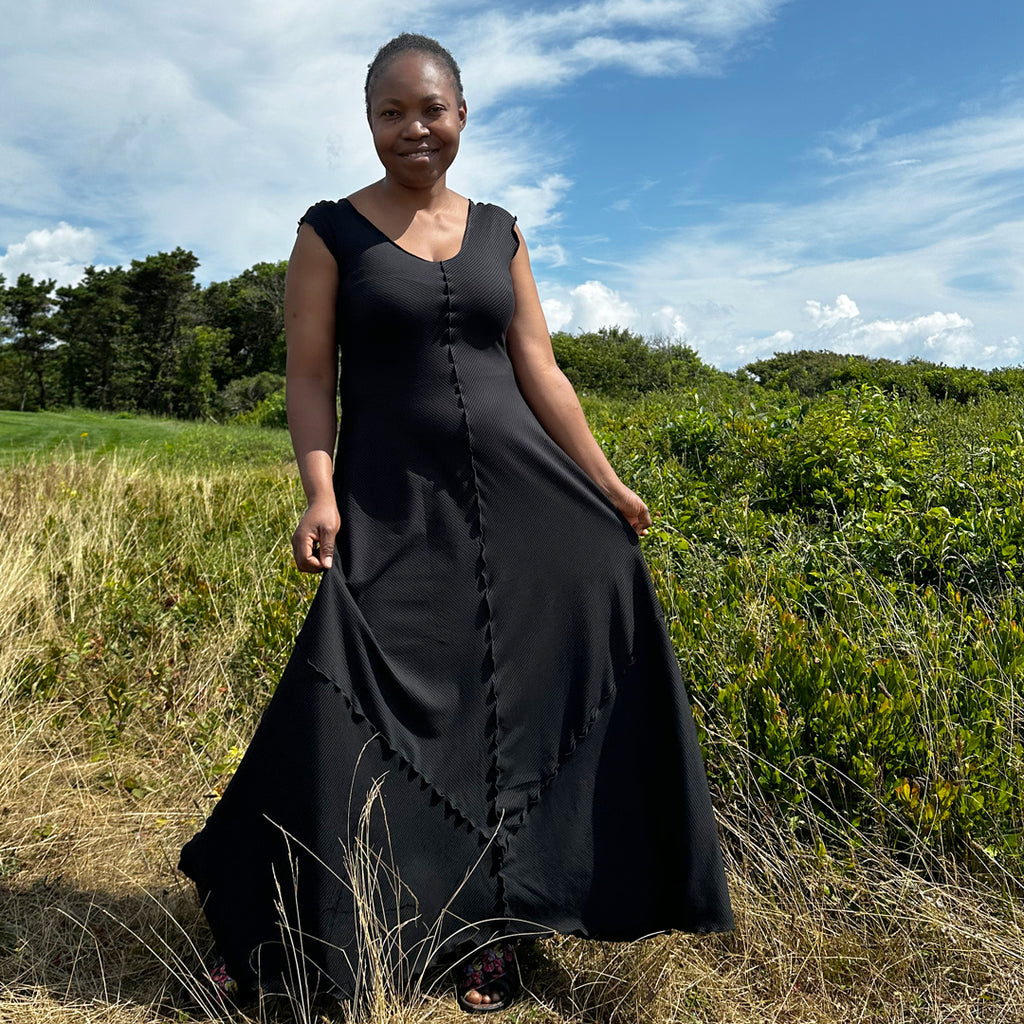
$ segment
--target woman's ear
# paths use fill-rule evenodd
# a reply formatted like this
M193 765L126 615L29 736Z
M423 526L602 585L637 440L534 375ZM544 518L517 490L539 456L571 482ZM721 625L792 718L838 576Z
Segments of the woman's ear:
M468 108L464 99L459 106L459 125L460 131L466 127Z

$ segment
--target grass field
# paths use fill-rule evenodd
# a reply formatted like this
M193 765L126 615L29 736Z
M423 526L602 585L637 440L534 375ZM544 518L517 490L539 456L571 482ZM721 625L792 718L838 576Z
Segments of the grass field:
M177 420L109 414L80 410L57 412L24 413L0 410L0 466L9 466L29 460L78 457L117 456L148 460L160 468L218 468L244 464L278 464L291 459L291 449L286 432L238 425L196 424Z
M283 666L316 584L293 569L287 542L303 502L285 434L278 432L73 413L0 415L0 813L0 1021L24 1024L159 1024L199 1020L346 1019L343 1008L256 1006L245 1013L221 1014L195 981L210 941L193 892L175 868L179 846L199 826L239 759ZM762 1024L902 1024L912 1022L1024 1021L1024 921L1018 868L1001 852L979 853L987 868L940 844L907 802L898 842L866 822L846 833L808 775L783 813L769 791L773 771L793 775L797 762L752 752L751 739L714 714L718 695L771 662L780 646L771 630L798 620L811 664L834 638L795 601L783 616L739 512L726 509L742 558L722 562L683 515L693 512L671 459L629 439L626 406L589 404L588 412L621 470L664 515L645 549L693 688L708 752L737 918L736 932L726 936L669 935L621 945L556 938L541 943L524 958L528 996L501 1020L539 1024ZM955 668L936 622L954 619L984 633L955 633L966 667L990 657L996 620L983 627L944 607L894 641L860 608L870 642L950 683ZM401 1000L383 984L374 1005L372 1024L465 1021L448 993ZM995 715L1020 733L1020 690L999 689L1022 650L1012 631L997 634L1002 669L981 676ZM807 536L771 534L772 566L807 564ZM1020 783L1009 759L1017 748L996 729L990 745L1006 752L1012 816ZM743 572L736 608L716 596L715 579ZM936 738L946 707L923 705ZM660 423L665 413L652 405L642 421ZM699 529L726 530L707 514ZM886 628L901 621L892 605Z

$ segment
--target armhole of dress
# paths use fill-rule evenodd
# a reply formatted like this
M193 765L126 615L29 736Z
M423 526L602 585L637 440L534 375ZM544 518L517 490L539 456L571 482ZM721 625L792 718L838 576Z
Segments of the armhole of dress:
M510 259L510 264L513 258L514 259L518 252L520 245L519 237L516 231L517 218L515 215L511 215L511 220L510 231L513 241L513 247Z

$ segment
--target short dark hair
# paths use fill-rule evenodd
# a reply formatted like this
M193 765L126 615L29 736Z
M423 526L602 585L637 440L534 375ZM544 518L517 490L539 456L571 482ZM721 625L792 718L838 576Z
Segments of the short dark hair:
M408 53L421 53L433 58L447 68L455 84L457 99L460 104L464 100L460 69L452 54L435 39L420 34L402 33L382 46L368 67L364 90L367 107L369 111L370 92L376 78L397 58Z

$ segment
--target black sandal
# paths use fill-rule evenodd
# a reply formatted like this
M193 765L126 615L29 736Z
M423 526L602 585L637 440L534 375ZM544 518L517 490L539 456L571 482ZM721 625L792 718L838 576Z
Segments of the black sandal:
M507 1009L515 1002L522 989L514 947L511 943L503 942L482 948L473 958L454 969L457 991L457 1001L460 1008L469 1013L479 1013L494 1012ZM467 993L487 989L498 996L490 995L491 1001L487 1003L473 1003L466 999Z

